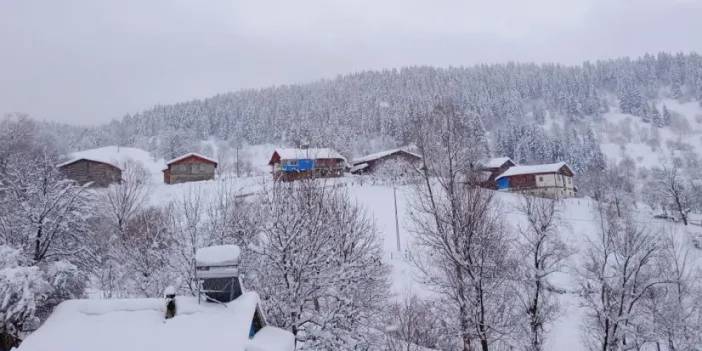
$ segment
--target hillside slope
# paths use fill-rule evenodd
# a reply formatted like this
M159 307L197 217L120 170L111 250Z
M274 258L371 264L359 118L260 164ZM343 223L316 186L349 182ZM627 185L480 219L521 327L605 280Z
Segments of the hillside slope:
M350 176L330 181L328 185L343 186L356 202L368 211L374 219L382 241L385 262L391 266L392 299L399 300L409 296L432 297L433 293L419 281L417 272L408 257L417 253L411 223L407 216L414 192L413 186L400 186L396 188L398 216L396 220L394 191L391 186L377 185L356 176ZM549 332L546 344L548 350L554 351L567 349L573 351L588 350L581 340L581 325L584 313L580 306L577 283L578 270L583 261L583 250L589 240L595 240L599 232L599 220L595 201L588 198L563 199L560 204L559 236L573 250L573 254L568 258L564 269L553 277L553 284L564 292L560 296L561 315ZM231 187L241 194L250 194L261 190L262 184L269 179L269 175L239 178L231 177L221 177L216 180L170 185L163 184L159 178L160 162L151 157L144 157L149 153L139 150L122 148L120 152L122 157L137 159L153 172L149 192L149 202L155 206L161 206L194 192L198 193L204 201L215 196L222 185ZM682 245L690 249L690 258L694 265L702 270L702 251L694 248L692 244L693 237L702 234L702 227L685 226L653 218L653 212L643 205L633 213L635 220L651 231L663 235L672 232ZM515 232L526 219L515 209L521 198L513 194L497 192L496 198L501 216L509 227ZM102 156L108 151L115 149L102 149ZM264 154L261 150L253 153ZM398 238L400 248L398 252Z

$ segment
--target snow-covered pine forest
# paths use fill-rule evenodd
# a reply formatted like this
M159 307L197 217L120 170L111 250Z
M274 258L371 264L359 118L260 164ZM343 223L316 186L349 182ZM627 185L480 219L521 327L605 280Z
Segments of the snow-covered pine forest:
M157 297L171 284L183 295L194 294L192 262L195 249L212 244L237 244L243 249L244 286L259 293L268 322L294 333L298 350L632 350L696 350L702 346L702 225L702 188L699 156L702 148L702 56L662 53L635 59L623 58L584 64L580 66L509 64L454 68L414 67L388 71L365 72L307 84L236 92L170 106L158 106L99 127L83 127L41 122L16 114L0 121L0 351L30 337L58 304L66 299ZM395 173L289 183L272 183L266 164L274 147L304 145L335 148L349 158L411 143L424 157L424 166L399 180ZM471 187L472 166L490 156L508 156L520 163L565 161L575 169L578 198L555 201ZM124 183L104 189L85 188L63 178L55 166L77 152L89 149L91 154L114 158L123 170ZM174 185L163 184L160 171L165 161L193 150L220 160L216 180Z

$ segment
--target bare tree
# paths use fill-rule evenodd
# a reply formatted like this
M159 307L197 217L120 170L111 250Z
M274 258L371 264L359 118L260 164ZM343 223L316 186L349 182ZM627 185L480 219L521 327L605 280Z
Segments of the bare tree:
M415 295L404 298L399 302L393 304L389 307L387 315L387 323L390 327L386 331L386 341L383 349L390 351L422 351L428 349L440 349L442 340L445 333L442 327L443 322L434 308L432 301L424 301Z
M654 179L653 184L654 189L664 201L676 211L685 225L688 225L688 216L691 211L698 206L697 198L700 191L699 187L691 177L683 170L680 160L672 160L674 161L665 163L662 168L654 169L653 174Z
M31 253L33 260L37 263L76 256L84 252L85 248L81 245L88 230L86 225L88 195L84 188L64 178L54 166L54 160L45 154L38 159L24 161L25 166L20 165L10 166L5 170L5 176L0 179L0 198L3 210L0 214L3 218L3 240L15 247L22 248L25 253Z
M207 219L204 225L206 232L207 230L209 244L235 244L246 250L248 244L256 240L256 236L260 228L263 215L257 212L258 208L254 202L254 197L250 194L244 194L234 187L236 183L228 179L218 181L215 193L207 205L205 210Z
M558 210L558 201L554 200L524 195L517 209L525 216L527 224L519 228L521 239L518 250L523 258L522 275L519 281L520 299L527 316L526 326L525 350L534 351L543 350L545 331L557 316L558 310L557 296L555 292L557 288L553 286L549 279L552 274L561 271L564 259L570 254L565 244L560 240L558 230L559 215Z
M190 293L196 293L197 289L195 282L195 255L198 248L203 247L207 239L203 234L204 216L205 207L202 198L202 193L200 187L190 187L186 193L175 204L171 204L169 211L174 214L171 217L171 229L178 243L176 253L172 263L179 274L183 283Z
M133 161L122 163L122 179L120 183L111 186L102 193L102 199L105 205L107 214L111 221L114 228L118 235L123 234L126 225L144 206L148 193L149 177L148 173L141 164Z
M679 236L671 232L666 238L662 249L664 254L663 267L668 284L657 286L646 296L646 302L652 323L651 330L652 338L656 339L657 349L661 349L661 343L668 351L685 350L694 350L696 346L702 344L702 338L700 334L702 330L702 290L699 283L690 259L690 252L681 241Z
M492 192L476 186L479 174L473 168L487 153L484 133L478 117L465 114L452 104L440 104L430 114L417 116L416 123L418 148L424 157L417 194L410 216L414 224L418 244L425 253L415 258L415 262L421 271L424 281L454 305L452 333L460 336L459 348L465 351L472 350L475 344L485 351L496 342L502 340L512 332L511 314L513 309L514 291L508 288L511 273L515 268L507 233L496 211Z
M596 349L608 351L640 347L648 341L646 329L647 323L644 311L644 298L656 287L666 283L667 279L660 264L661 256L661 242L655 234L637 224L628 214L623 217L618 217L612 207L602 207L601 214L601 229L597 240L591 242L586 252L585 260L580 268L582 303L587 312L587 333Z
M329 349L340 350L365 349L375 344L374 340L368 337L377 329L387 294L387 269L380 260L381 253L374 224L360 207L356 206L341 190L326 187L320 181L311 180L292 183L276 183L263 199L263 206L268 219L263 226L261 244L255 250L258 260L253 273L253 284L262 297L268 318L276 325L288 329L295 335L299 349Z

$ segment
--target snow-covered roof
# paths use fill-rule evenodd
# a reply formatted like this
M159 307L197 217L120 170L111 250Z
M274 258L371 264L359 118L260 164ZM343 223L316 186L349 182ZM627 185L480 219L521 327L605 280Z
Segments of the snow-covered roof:
M216 165L218 164L217 160L215 160L206 156L196 153L192 152L180 156L166 162L166 166L193 156L200 158L213 163Z
M111 161L106 159L95 158L89 157L75 157L70 159L55 166L58 168L60 168L74 163L83 160L107 164L114 167L119 169L121 170L123 169Z
M387 150L371 154L361 157L357 158L352 161L352 164L356 165L356 164L368 162L374 160L388 156L397 153L402 152L421 159L421 155L408 151L403 148L399 148L395 149Z
M504 177L527 174L533 174L554 173L558 172L564 165L566 167L572 172L565 162L557 162L557 163L534 165L526 165L514 166L508 169L497 177L496 180Z
M480 161L479 163L481 167L486 168L497 168L503 165L504 163L509 161L516 165L517 164L508 157L496 157L498 158L493 158L486 160Z
M238 264L241 251L237 245L218 245L198 249L196 252L196 266L200 267L213 266L230 266Z
M368 163L363 163L359 164L355 164L352 168L351 166L350 172L353 173L360 171L368 167L369 166Z
M260 330L253 339L249 339L249 332L259 298L255 292L248 292L228 304L200 303L193 297L176 297L177 313L172 319L165 320L165 299L157 298L131 299L71 300L61 303L43 325L23 341L18 351L125 351L152 351L157 350L180 351L206 350L253 351L292 351L294 347L294 336L289 332L268 326Z
M346 161L345 157L333 149L329 148L311 148L307 149L291 148L280 148L273 151L278 154L281 160L315 159L340 159Z
M150 153L144 150L130 147L114 146L107 146L98 148L79 151L71 153L67 156L68 160L56 166L61 167L83 159L110 164L121 169L127 162L135 162L140 164L151 172L157 172L160 168L161 163L154 160Z

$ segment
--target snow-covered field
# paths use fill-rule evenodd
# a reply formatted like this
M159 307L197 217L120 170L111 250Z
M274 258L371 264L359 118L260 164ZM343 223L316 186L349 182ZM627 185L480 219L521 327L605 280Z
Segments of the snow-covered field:
M399 299L407 295L429 296L433 293L419 282L414 267L406 257L413 252L413 236L407 215L408 205L414 189L410 186L398 186L396 190L399 236L396 227L394 191L391 186L375 185L356 176L348 176L331 182L346 188L351 196L372 215L383 243L385 261L391 266L391 274L393 298ZM583 312L579 306L575 280L577 267L581 259L581 251L588 240L598 233L598 221L594 201L587 198L564 199L560 205L560 235L575 253L569 257L565 269L554 277L554 283L565 292L560 299L561 315L550 331L546 344L548 350L566 350L574 351L587 350L581 339L580 326L583 320ZM163 184L160 174L164 161L151 158L145 151L121 147L119 151L112 147L86 151L92 156L109 159L111 153L117 153L121 159L131 159L144 163L145 168L152 172L149 202L154 206L179 199L191 192L198 192L203 199L211 197L223 186L228 186L245 195L259 191L270 175L266 174L258 176L241 178L221 177L215 180L171 185ZM651 230L663 233L674 231L679 239L691 247L690 240L693 234L702 233L702 227L685 227L653 218L651 212L643 207L635 213L635 218ZM516 229L525 219L514 208L520 199L514 194L498 193L496 197L500 205L500 210L507 224ZM273 147L264 145L248 152L262 162L255 163L263 172L266 168L267 154ZM701 250L691 249L691 256L698 266L702 267Z
M697 101L683 103L670 99L664 99L656 105L660 111L664 104L673 116L673 125L662 128L652 128L651 124L643 122L640 117L616 112L608 112L603 117L603 122L595 125L598 129L598 135L601 140L601 148L608 160L616 162L628 157L635 161L637 166L650 168L659 165L662 157L670 154L673 149L672 146L682 142L689 145L698 155L702 155L702 108ZM658 143L650 141L656 137L652 135L653 131L657 134Z

